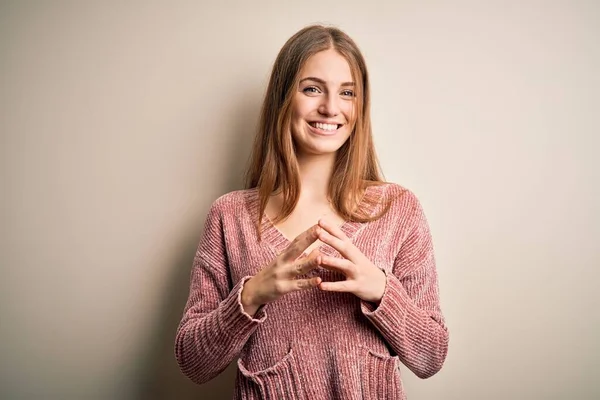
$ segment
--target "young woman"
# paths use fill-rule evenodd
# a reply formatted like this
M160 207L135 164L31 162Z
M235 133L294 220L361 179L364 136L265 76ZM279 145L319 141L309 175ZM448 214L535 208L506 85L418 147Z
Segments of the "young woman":
M193 264L189 297L176 337L175 354L182 372L198 384L212 379L237 358L238 370L234 399L405 399L398 363L401 362L422 379L439 372L447 354L448 334L439 305L438 284L431 236L425 216L415 194L400 186L382 181L371 136L369 83L365 61L355 43L344 32L332 27L310 26L298 32L286 42L276 59L265 98L247 179L247 189L229 193L216 200L210 209Z

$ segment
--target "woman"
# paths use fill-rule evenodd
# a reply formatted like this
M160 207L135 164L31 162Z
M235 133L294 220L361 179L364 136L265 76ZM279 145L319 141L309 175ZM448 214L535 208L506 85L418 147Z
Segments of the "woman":
M448 334L439 305L438 284L430 231L416 196L399 185L382 182L372 140L369 110L369 82L364 59L354 42L343 32L332 27L310 26L298 32L286 42L276 59L265 98L247 179L247 189L226 194L212 204L194 261L189 298L177 332L175 353L182 372L196 383L208 382L238 357L238 370L234 399L405 399L399 371L399 360L422 379L431 376L441 369L448 348Z

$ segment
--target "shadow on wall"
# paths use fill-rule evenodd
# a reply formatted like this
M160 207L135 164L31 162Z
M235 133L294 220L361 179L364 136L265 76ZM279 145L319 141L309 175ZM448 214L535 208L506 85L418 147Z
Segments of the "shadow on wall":
M159 399L196 400L208 399L213 400L230 400L233 396L234 383L237 367L236 360L218 376L206 384L197 385L184 376L180 371L174 355L175 336L189 292L189 282L192 263L205 219L200 226L195 225L182 237L179 256L169 267L172 271L171 283L166 294L163 308L158 319L158 323L147 350L142 357L141 363L142 374L137 392L137 398L147 400ZM239 112L228 114L240 116L234 127L235 134L231 135L230 158L225 175L229 177L217 193L223 193L243 188L243 176L255 134L256 123L248 123L257 120L260 102L247 102ZM217 198L203 199L206 216L210 205ZM251 96L242 97L246 99L259 97L254 90Z

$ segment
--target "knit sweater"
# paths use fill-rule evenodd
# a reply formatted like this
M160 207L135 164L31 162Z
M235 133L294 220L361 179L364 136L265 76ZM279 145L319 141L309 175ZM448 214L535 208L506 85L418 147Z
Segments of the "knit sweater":
M291 243L264 214L260 241L256 229L259 210L258 189L234 191L218 198L211 206L193 262L189 296L176 336L175 354L182 373L200 385L215 377L237 358L237 372L234 399L405 399L399 366L400 361L420 378L427 378L439 371L446 357L449 337L440 308L437 274L430 230L419 201L412 192L396 184L386 184L368 187L364 197L379 201L362 207L372 216L383 210L384 199L393 198L390 209L380 219L365 223L346 221L341 228L359 250L386 274L386 287L379 305L364 301L350 293L328 292L316 288L289 293L277 300L262 306L254 316L247 314L241 305L241 293L245 282L267 265ZM319 267L299 278L320 276L324 282L344 280L343 274ZM324 244L319 249L324 255L343 257L334 248Z

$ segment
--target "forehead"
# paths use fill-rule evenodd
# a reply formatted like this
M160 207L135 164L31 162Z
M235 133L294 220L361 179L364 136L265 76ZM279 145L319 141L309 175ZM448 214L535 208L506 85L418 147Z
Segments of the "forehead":
M350 66L346 59L343 56L333 49L329 49L317 53L311 56L305 63L300 72L300 79L308 77L314 77L319 78L329 83L338 84L352 81L352 74Z

